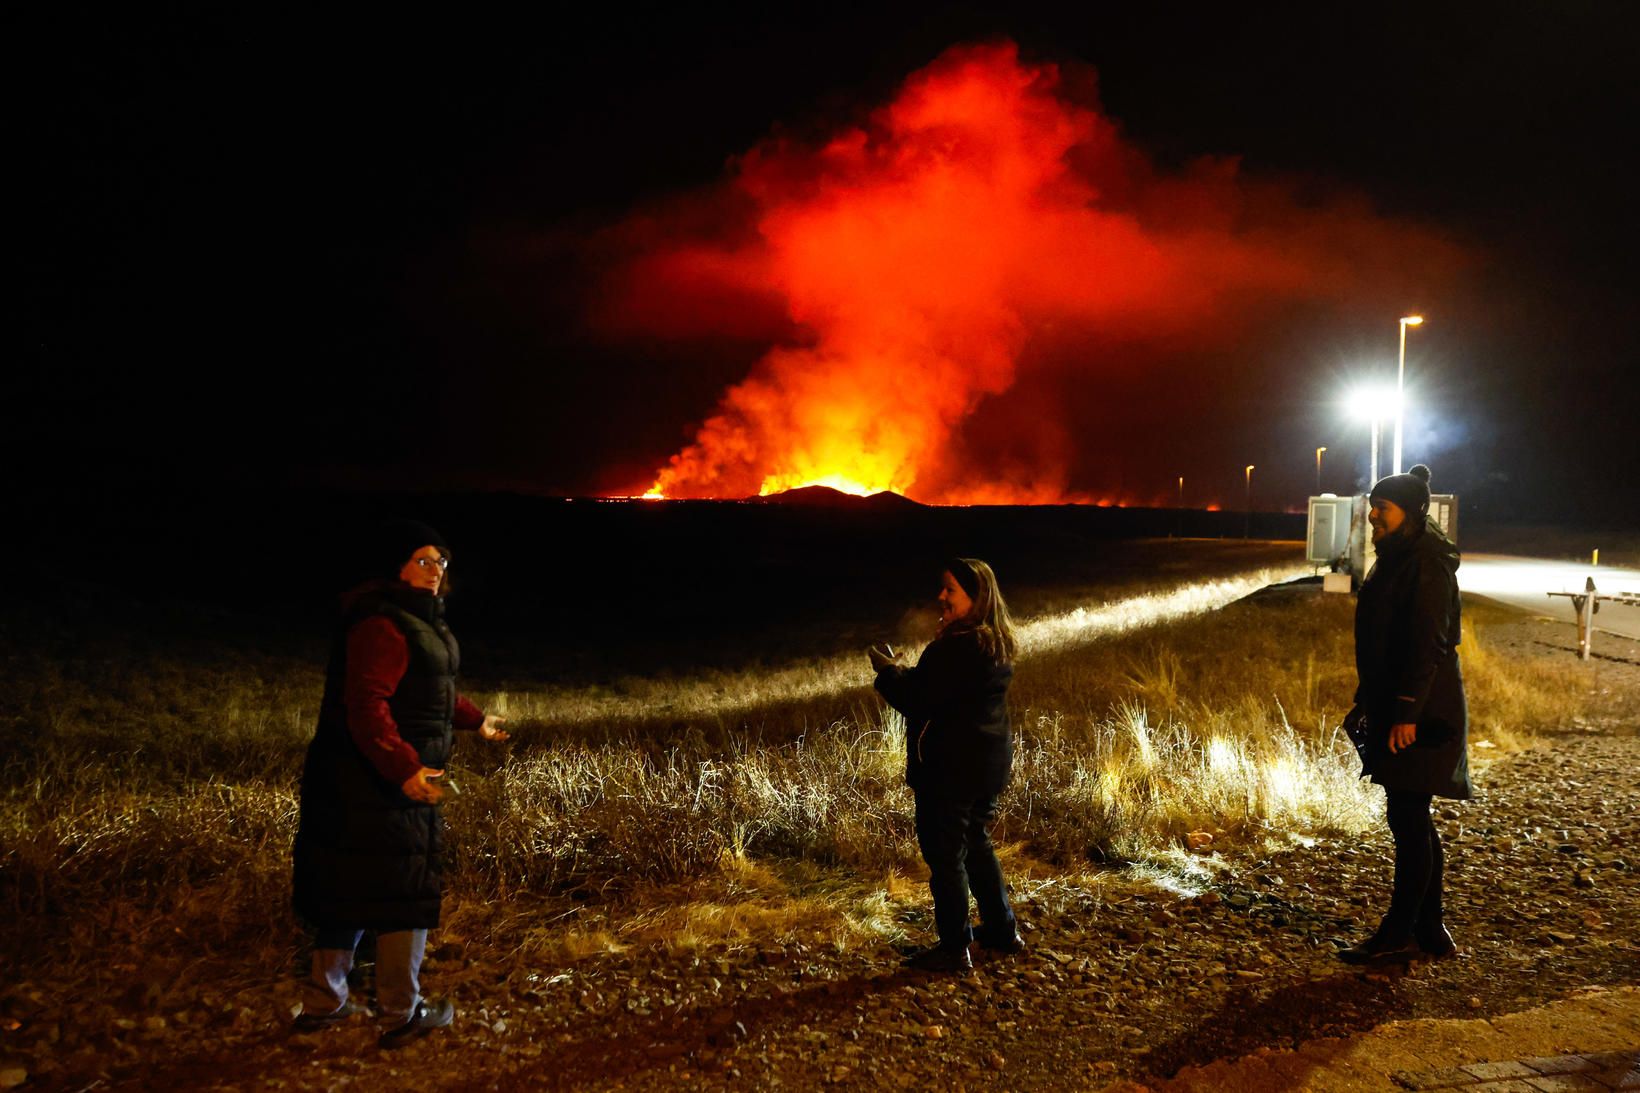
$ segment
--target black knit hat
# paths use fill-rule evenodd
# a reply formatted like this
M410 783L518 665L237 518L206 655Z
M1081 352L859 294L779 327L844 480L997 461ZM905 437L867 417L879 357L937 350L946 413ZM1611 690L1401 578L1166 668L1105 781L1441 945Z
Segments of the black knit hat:
M411 520L391 520L378 525L372 536L368 564L371 571L381 576L397 579L400 572L417 550L428 545L436 547L447 559L450 555L449 546L439 532L423 522Z
M978 575L971 565L963 558L951 557L945 564L945 570L950 573L967 595L971 598L978 597L980 583Z
M1417 464L1404 473L1385 477L1375 484L1370 495L1369 501L1387 500L1394 503L1412 517L1421 518L1427 515L1431 497L1430 485L1431 471L1426 465Z

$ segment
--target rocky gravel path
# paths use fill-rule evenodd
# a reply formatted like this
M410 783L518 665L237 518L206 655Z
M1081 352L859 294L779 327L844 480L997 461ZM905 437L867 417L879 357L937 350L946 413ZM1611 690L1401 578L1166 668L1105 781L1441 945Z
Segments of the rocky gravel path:
M1391 1019L1422 1016L1488 1016L1525 1008L1585 986L1640 984L1640 793L1633 772L1640 761L1640 735L1631 728L1608 726L1549 737L1543 747L1492 766L1480 801L1443 810L1441 821L1449 846L1451 924L1467 953L1459 959L1401 974L1356 972L1335 961L1334 945L1372 928L1387 896L1388 836L1377 832L1360 845L1296 848L1242 864L1240 877L1190 899L1120 880L1097 894L1048 887L1020 908L1033 928L1027 956L984 963L969 978L933 978L899 972L880 955L854 958L813 984L770 976L725 1004L686 1015L568 1033L548 1073L526 1066L519 1072L560 1087L809 1087L826 1084L920 1088L999 1084L1015 1090L1096 1086L1109 1077L1165 1075L1224 1056L1360 1031Z
M1483 766L1477 801L1438 809L1448 855L1448 918L1465 955L1405 973L1360 972L1337 963L1334 949L1370 929L1387 900L1391 844L1381 828L1352 844L1294 843L1275 851L1232 850L1210 885L1190 895L1136 873L1112 872L1080 886L1048 880L1024 882L1018 908L1030 949L1022 956L983 962L967 977L935 977L902 971L891 947L852 952L796 939L739 952L668 955L630 952L560 968L522 969L499 948L446 946L428 964L426 987L456 998L457 1025L395 1054L380 1053L363 1022L310 1037L293 1036L262 970L232 967L214 981L180 974L165 982L139 976L116 1002L54 998L47 984L18 983L5 990L0 1084L52 1089L340 1089L386 1082L417 1089L538 1089L1096 1088L1120 1078L1152 1083L1223 1058L1358 1033L1399 1018L1492 1017L1522 1010L1585 988L1640 985L1640 730L1633 716L1548 733L1534 749ZM911 913L913 931L928 927L921 908ZM1607 676L1629 687L1616 661Z

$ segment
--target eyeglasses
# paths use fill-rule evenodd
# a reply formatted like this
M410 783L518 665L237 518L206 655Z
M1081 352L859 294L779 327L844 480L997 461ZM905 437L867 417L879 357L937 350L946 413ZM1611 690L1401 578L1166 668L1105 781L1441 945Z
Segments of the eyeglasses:
M440 557L438 558L423 558L413 559L416 565L424 571L428 571L436 568L440 572L447 570L449 566L449 562L447 558Z

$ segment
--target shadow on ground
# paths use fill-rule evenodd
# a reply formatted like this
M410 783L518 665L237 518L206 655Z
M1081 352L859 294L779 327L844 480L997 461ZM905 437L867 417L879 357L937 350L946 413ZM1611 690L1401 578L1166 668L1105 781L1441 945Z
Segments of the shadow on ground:
M1371 1029L1384 1022L1405 1015L1408 1007L1394 985L1405 974L1397 971L1370 975L1347 972L1293 983L1261 998L1254 986L1230 992L1220 1010L1154 1048L1149 1057L1149 1068L1156 1076L1171 1077L1186 1067L1205 1065L1217 1059L1245 1055L1261 1047L1295 1047L1318 1036L1317 1014L1327 1014L1325 1035L1342 1036Z

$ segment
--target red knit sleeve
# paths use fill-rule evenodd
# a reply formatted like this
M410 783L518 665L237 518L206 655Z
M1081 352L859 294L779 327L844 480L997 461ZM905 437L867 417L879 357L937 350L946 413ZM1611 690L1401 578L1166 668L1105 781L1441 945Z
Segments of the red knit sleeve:
M475 731L481 727L485 716L482 711L463 695L457 694L453 719L453 727L460 731Z
M390 620L376 615L357 623L348 633L347 666L344 694L348 730L359 749L391 784L399 787L422 767L418 752L401 737L388 703L408 668L408 648L404 636Z

